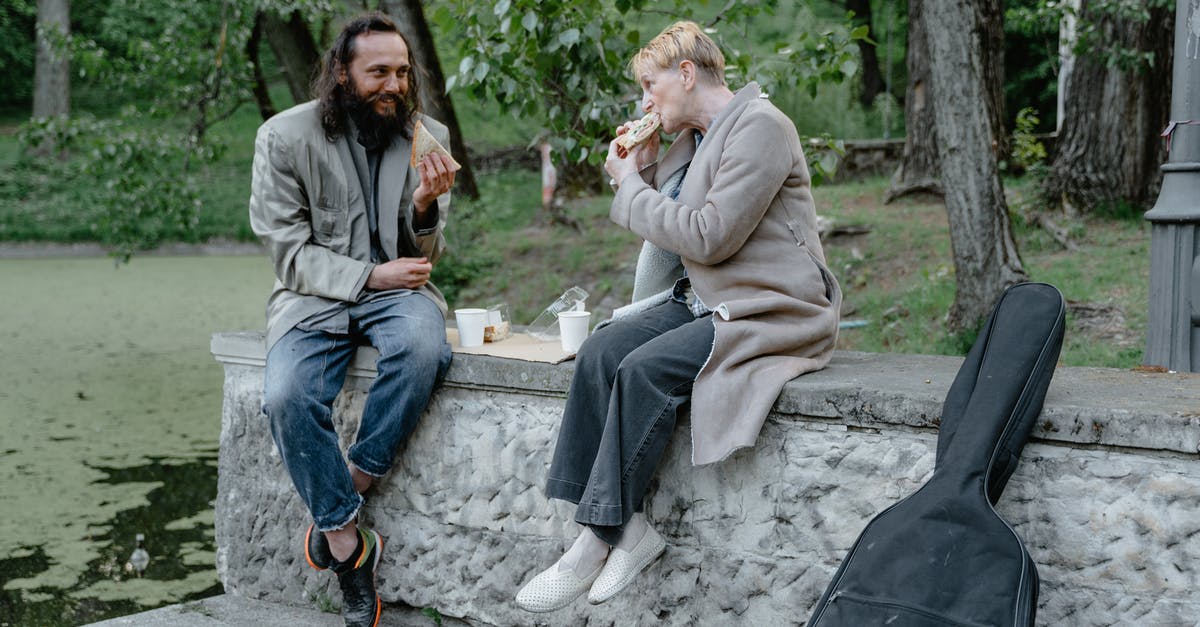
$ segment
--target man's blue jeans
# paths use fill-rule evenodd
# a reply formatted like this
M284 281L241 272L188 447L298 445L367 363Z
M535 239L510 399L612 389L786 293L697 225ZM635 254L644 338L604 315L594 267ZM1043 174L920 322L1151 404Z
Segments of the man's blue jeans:
M376 477L384 475L391 466L398 446L410 435L450 362L451 350L445 335L445 321L439 309L428 297L412 292L406 292L349 307L350 327L348 334L293 328L270 349L266 361L263 411L269 419L274 441L299 494L309 510L319 531L339 530L353 520L364 500L355 492L347 464L340 450L332 418L332 405L344 383L349 364L357 347L367 342L379 350L376 378L369 390L355 443L346 457L361 471Z

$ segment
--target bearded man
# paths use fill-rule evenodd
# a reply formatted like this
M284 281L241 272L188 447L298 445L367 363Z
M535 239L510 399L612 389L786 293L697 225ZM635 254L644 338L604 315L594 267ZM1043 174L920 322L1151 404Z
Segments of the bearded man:
M449 141L446 127L417 112L418 87L410 49L392 21L380 13L370 13L349 21L326 54L314 88L317 99L280 113L263 124L257 133L249 210L252 228L268 249L277 279L267 305L267 351L263 407L281 458L314 522L304 532L303 550L311 567L336 572L344 599L342 612L347 625L377 625L381 606L374 584L384 543L378 534L357 524L365 490L391 467L398 446L410 435L451 359L445 332L446 301L428 278L444 247L443 229L454 179L454 163L442 155L430 153L415 168L409 165L413 124L418 120L445 146ZM366 343L378 348L377 377L369 390L355 441L343 458L332 420L332 405L344 382L355 348Z

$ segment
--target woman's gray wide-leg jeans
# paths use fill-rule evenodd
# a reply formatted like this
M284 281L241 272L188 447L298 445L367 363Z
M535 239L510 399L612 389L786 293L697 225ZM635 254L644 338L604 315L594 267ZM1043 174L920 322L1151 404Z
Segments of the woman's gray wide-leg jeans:
M620 538L625 524L635 511L640 511L651 480L672 436L679 408L690 400L693 382L711 352L715 332L710 314L696 318L686 304L673 300L640 313L612 322L587 339L579 352L547 484L547 496L578 504L575 520L592 528L598 537L613 546Z

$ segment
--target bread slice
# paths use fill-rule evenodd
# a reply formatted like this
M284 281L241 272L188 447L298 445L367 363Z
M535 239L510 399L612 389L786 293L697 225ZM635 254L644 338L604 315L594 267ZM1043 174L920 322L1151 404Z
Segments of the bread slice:
M433 153L438 153L450 159L454 171L461 169L461 165L454 159L449 151L437 141L434 137L418 119L414 124L410 164L415 168L426 155Z
M652 112L647 114L637 121L624 133L617 138L617 144L628 150L648 140L658 129L661 123L661 120L657 112Z

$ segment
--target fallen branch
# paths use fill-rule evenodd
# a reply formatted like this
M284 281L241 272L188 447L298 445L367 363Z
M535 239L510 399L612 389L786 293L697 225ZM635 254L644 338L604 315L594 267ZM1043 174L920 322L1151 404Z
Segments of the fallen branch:
M918 193L927 193L940 196L944 196L944 192L940 181L933 179L923 179L917 181L902 183L895 183L887 190L884 200L884 204L889 204L901 197Z
M1031 213L1029 217L1029 223L1034 226L1038 226L1048 233L1053 239L1067 250L1072 251L1077 251L1078 247L1069 237L1065 228L1059 226L1049 217L1042 213Z

